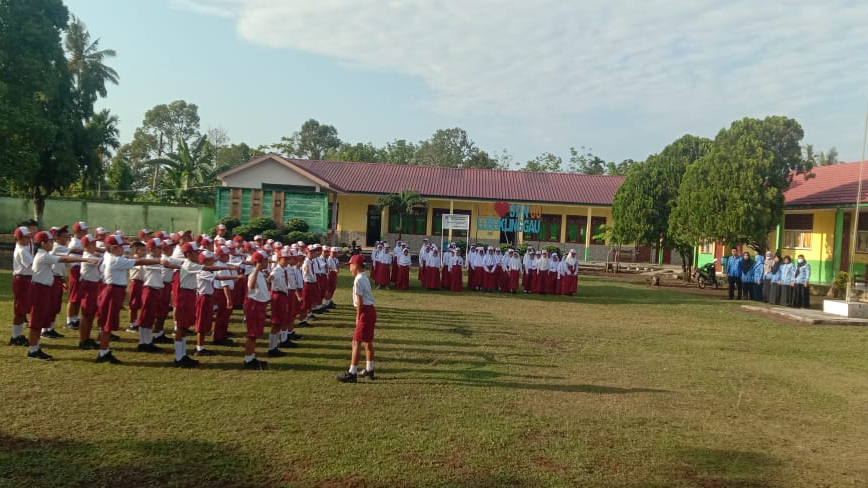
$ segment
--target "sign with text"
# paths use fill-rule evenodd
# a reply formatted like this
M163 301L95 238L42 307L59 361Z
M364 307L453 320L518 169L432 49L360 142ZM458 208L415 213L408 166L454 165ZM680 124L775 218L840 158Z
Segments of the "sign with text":
M542 210L540 206L534 206L519 204L511 204L507 202L497 202L492 205L495 216L481 216L477 218L477 230L484 231L493 231L514 232L539 233L541 225Z
M446 230L450 229L455 230L469 230L470 216L463 214L442 214L442 229Z

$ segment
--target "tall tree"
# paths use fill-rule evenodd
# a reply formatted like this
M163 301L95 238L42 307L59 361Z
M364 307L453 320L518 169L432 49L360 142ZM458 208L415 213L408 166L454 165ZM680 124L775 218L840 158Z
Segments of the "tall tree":
M415 164L416 156L418 150L418 146L412 142L409 142L403 139L396 140L387 144L383 149L384 162L404 165Z
M272 146L288 157L294 157L315 160L322 160L328 152L340 148L342 143L334 126L323 124L314 119L310 119L302 124L301 129L289 137L282 137L280 142Z
M697 243L708 240L730 243L746 242L759 252L765 252L768 234L775 228L783 213L784 193L798 174L808 177L812 163L804 158L800 144L804 133L796 120L780 116L772 116L761 120L747 118L736 121L728 128L721 130L715 139L710 153L688 168L684 175L679 191L680 201L671 218L671 229L681 240Z
M250 147L245 143L225 145L214 150L214 157L216 168L216 172L219 173L229 170L254 158L264 154L263 152Z
M202 135L190 145L183 138L177 141L178 151L166 157L151 160L150 164L159 165L165 168L166 172L163 188L170 192L163 198L179 203L190 204L207 204L213 201L215 174L215 169L212 148L207 136Z
M93 113L96 99L107 96L106 83L118 84L119 76L115 70L105 64L105 60L116 56L116 51L109 49L99 49L99 39L91 41L91 37L85 25L79 18L72 16L66 33L64 45L68 56L68 68L73 77L76 103L82 119L88 119Z
M85 195L98 194L105 175L105 170L111 159L114 151L120 148L118 122L118 117L106 109L104 109L92 116L85 126L85 132L87 136L87 146L92 149L86 156L88 163L81 165L81 187Z
M626 159L619 163L611 162L606 162L606 174L612 176L626 176L629 170L633 165L637 164L637 162L631 159Z
M475 144L469 137L466 131L457 127L448 129L438 129L431 138L420 143L416 156L415 164L430 166L438 166L458 168L466 167L480 151ZM496 167L496 162L491 164Z
M538 172L561 172L562 158L549 152L546 152L527 162L521 171Z
M569 172L582 174L595 175L600 175L605 174L607 166L607 162L592 153L592 149L581 146L580 150L570 146Z
M837 164L840 162L838 158L838 153L837 149L833 145L829 150L825 152L821 151L818 158L817 162L819 166L824 166Z
M69 15L68 10L60 0L0 0L0 142L0 174L9 184L13 192L27 195L33 200L35 219L41 223L46 197L55 191L63 189L76 180L79 160L82 156L81 145L76 143L84 129L76 108L73 84L61 44L61 33L66 27Z
M111 162L106 172L107 193L111 196L112 199L129 201L134 199L136 195L133 185L135 180L133 172L129 164L122 155L118 154Z
M414 191L405 190L397 193L382 195L377 199L377 205L379 209L388 208L390 217L396 217L399 231L398 240L402 239L402 235L404 227L404 219L419 210L427 208L428 204L427 200L418 193Z
M376 147L370 143L358 143L354 145L346 144L342 144L339 148L330 150L325 154L325 159L331 160L353 162L385 162L384 150Z

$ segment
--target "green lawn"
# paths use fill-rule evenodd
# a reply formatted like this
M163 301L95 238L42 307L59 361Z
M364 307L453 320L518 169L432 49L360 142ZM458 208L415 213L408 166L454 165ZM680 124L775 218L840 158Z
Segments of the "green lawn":
M73 337L43 343L56 362L26 361L24 348L0 345L0 486L21 487L57 486L498 486L727 487L863 486L868 478L868 428L864 419L868 406L868 328L788 326L743 313L713 292L698 294L632 285L599 278L582 278L577 298L377 291L377 381L338 385L333 377L348 365L352 321L347 274L335 299L340 306L303 333L302 346L264 372L241 372L241 349L218 348L222 355L205 359L198 371L168 368L171 357L136 354L134 335L125 333L114 349L124 365L93 364L95 353L77 351ZM10 274L0 273L0 315L4 316L3 341L8 337L11 308ZM242 331L236 316L231 330Z

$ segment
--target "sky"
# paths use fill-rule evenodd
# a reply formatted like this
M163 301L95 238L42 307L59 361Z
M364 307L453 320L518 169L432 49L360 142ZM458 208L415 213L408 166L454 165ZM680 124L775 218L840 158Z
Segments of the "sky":
M334 126L345 143L370 142L379 147L398 138L419 142L441 128L462 127L479 148L493 154L509 153L520 164L547 151L568 159L570 147L586 147L606 161L643 160L686 133L713 138L720 129L743 117L790 116L799 121L816 152L836 147L843 162L861 158L868 100L868 8L860 1L632 0L534 1L452 0L64 0L72 13L83 20L101 47L118 51L107 63L119 72L120 82L100 104L119 116L122 142L128 142L149 108L181 99L198 105L202 130L222 127L232 142L266 146L294 133L310 117Z

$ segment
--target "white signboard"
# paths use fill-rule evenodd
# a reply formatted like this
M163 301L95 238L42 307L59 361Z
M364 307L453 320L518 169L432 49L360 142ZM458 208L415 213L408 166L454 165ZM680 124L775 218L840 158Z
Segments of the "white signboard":
M469 230L470 216L465 214L442 214L442 229L447 230L447 229L458 230Z

